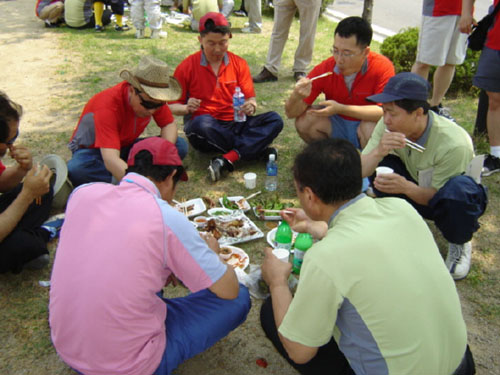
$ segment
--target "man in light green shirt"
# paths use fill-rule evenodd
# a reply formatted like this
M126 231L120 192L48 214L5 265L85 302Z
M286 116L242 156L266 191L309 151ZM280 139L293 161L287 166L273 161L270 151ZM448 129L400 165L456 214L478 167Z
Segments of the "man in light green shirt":
M188 15L190 10L192 17L191 26L192 30L198 32L199 26L199 20L206 14L210 12L220 12L228 19L234 6L234 0L183 0L183 12Z
M387 196L396 196L407 200L426 219L433 220L449 244L449 249L446 261L449 270L455 280L466 278L470 268L473 233L479 228L478 219L484 212L487 202L486 190L470 177L463 175L474 155L471 138L463 128L448 119L429 110L428 97L430 86L426 80L413 73L400 73L390 79L382 93L368 97L367 100L382 104L384 116L377 124L361 156L363 177L371 177L375 194L380 197ZM374 172L378 166L390 167L394 173L379 174L375 177Z
M343 139L327 139L310 144L295 160L293 171L297 195L304 210L288 209L281 214L295 231L311 233L318 241L305 254L297 290L293 297L286 283L292 266L277 259L268 248L262 267L262 276L269 286L271 297L263 305L261 312L261 324L267 336L286 359L302 374L398 374L455 374L468 375L474 373L474 363L467 345L467 334L455 285L440 255L431 233L421 216L404 200L397 198L373 199L361 193L362 182L360 157L353 145Z

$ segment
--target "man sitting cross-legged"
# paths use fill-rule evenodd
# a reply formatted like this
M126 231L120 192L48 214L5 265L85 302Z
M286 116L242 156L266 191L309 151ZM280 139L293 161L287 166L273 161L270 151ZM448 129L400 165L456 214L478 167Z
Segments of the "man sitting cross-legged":
M248 65L244 59L228 51L229 40L232 36L228 22L222 14L211 12L202 17L199 24L201 50L187 57L176 69L174 76L182 85L183 93L179 101L169 105L175 115L187 115L184 130L189 141L194 148L202 152L218 152L223 154L210 161L209 172L211 180L215 182L221 178L224 172L233 172L235 162L240 159L244 160L267 159L270 153L276 154L276 150L269 146L282 130L283 122L280 116L274 111L256 115L257 105L253 84ZM247 119L238 123L234 118L233 95L238 86L245 97L245 103L240 107Z

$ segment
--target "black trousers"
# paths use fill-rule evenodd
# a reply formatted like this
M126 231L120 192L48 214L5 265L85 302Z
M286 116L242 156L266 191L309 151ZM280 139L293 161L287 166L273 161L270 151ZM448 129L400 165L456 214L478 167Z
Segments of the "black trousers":
M10 271L14 273L20 273L24 264L44 254L49 254L46 245L49 239L49 232L41 227L42 223L49 217L52 201L53 191L51 187L49 192L43 196L41 205L38 205L34 202L30 205L20 221L14 229L0 244L0 273L4 273ZM0 212L4 212L16 198L22 189L22 183L15 188L8 192L0 195Z
M305 364L297 364L290 359L279 338L276 325L274 319L271 296L263 303L260 314L261 324L267 337L273 344L280 354L298 371L304 375L320 375L324 374L333 375L355 375L344 355L339 349L333 337L326 345L320 347L315 357Z

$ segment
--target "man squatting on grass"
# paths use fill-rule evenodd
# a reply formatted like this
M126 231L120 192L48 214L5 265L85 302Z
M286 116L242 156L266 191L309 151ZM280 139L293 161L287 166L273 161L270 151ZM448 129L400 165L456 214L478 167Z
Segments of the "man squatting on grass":
M0 212L0 273L9 272L19 273L23 268L30 269L38 269L46 266L49 262L47 243L54 235L50 229L41 226L49 216L52 200L52 188L50 184L52 173L46 166L39 168L33 165L31 152L25 147L15 143L19 133L19 124L22 113L22 106L10 100L6 94L0 91L0 158L4 157L8 150L11 158L15 161L14 165L5 167L0 160Z
M183 362L211 346L245 321L251 303L247 287L239 286L234 270L219 259L217 241L211 234L202 238L186 217L168 203L173 200L178 180L186 181L187 177L174 144L159 137L151 137L136 143L130 151L127 172L118 186L104 183L87 184L76 189L69 199L51 279L49 314L52 340L59 356L72 368L86 375L167 375ZM171 299L162 299L162 288L172 282L176 285L178 277L192 293L187 296Z
M422 218L406 201L396 198L373 199L361 193L362 180L360 156L352 144L342 139L327 139L312 143L296 157L293 168L296 192L303 209L289 209L282 215L295 231L311 233L318 241L305 254L297 290L293 297L287 283L292 264L279 261L268 247L262 266L262 274L270 289L271 297L264 302L261 311L261 324L267 336L285 359L302 374L398 374L473 374L475 369L472 355L467 344L467 334L456 287L445 265L428 227Z
M224 154L213 159L208 166L211 181L218 181L224 173L233 171L235 162L240 159L245 160L267 159L270 153L277 155L277 150L269 146L283 128L283 121L277 112L268 112L256 115L257 103L252 80L247 62L240 57L228 51L229 40L232 36L228 22L221 13L210 12L201 18L199 28L200 34L199 39L201 50L189 56L180 63L175 71L174 76L181 84L183 91L181 98L169 106L175 115L185 115L184 131L191 145L200 152L219 152ZM245 102L241 107L247 117L245 122L234 122L233 96L236 87L240 87L245 97Z
M473 233L479 228L478 218L483 214L487 204L487 197L485 188L464 174L474 155L472 140L464 129L452 121L429 110L428 95L431 87L425 79L413 73L400 73L390 79L382 93L368 97L369 100L383 104L384 116L378 123L366 147L362 152L363 177L371 176L375 194L380 197L387 196L396 196L407 200L426 219L433 220L449 244L446 264L454 279L458 280L466 277L470 268ZM386 166L393 169L394 173L374 176L376 166ZM409 147L406 138L426 149L422 153Z
M176 123L166 101L179 99L182 89L174 78L169 76L169 69L166 63L156 58L148 56L141 58L136 69L132 72L125 69L119 74L124 81L93 96L85 106L68 146L72 152L72 157L68 163L68 176L75 187L85 183L98 181L107 182L119 182L124 175L127 168L126 160L130 149L148 125L152 118L160 129L160 136L176 145L180 158L184 158L188 151L187 142L182 138L178 137Z

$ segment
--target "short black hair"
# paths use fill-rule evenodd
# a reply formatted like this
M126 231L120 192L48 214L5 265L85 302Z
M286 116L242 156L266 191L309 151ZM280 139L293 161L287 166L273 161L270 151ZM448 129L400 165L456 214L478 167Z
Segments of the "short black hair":
M400 100L393 101L395 105L401 108L407 112L409 114L413 113L416 110L421 107L423 108L424 115L425 114L427 114L430 108L430 104L426 101L410 99L400 99Z
M296 156L293 168L293 175L299 190L302 191L305 187L309 187L319 198L324 204L331 204L346 201L352 199L361 193L362 184L361 161L359 153L351 143L343 139L326 139L310 143L301 153Z
M370 45L372 38L373 32L370 24L366 21L360 17L352 16L353 17L348 17L339 22L335 30L334 35L338 35L343 38L348 38L354 35L356 38L357 42L356 44L364 48Z
M205 23L205 27L203 31L199 32L201 36L204 36L211 32L214 33L219 33L223 35L230 34L231 36L231 30L229 26L216 26L214 21L213 20L209 18Z
M14 121L18 122L22 114L22 106L10 100L8 96L2 91L0 91L0 142L4 143L9 135L9 122Z
M146 150L142 150L135 155L135 166L129 166L126 172L128 173L133 172L137 173L141 175L152 179L157 182L163 182L175 169L177 172L173 177L174 187L180 179L185 170L183 166L172 166L154 165L152 154Z

